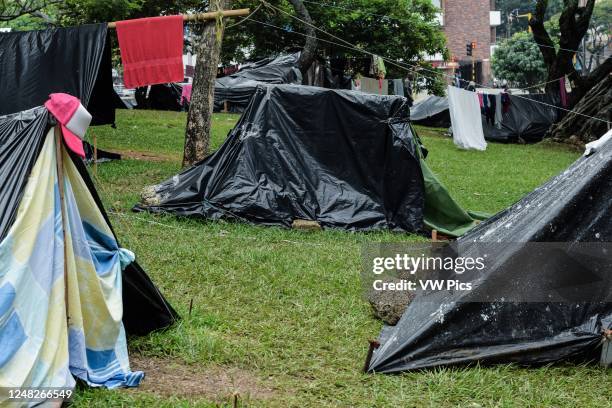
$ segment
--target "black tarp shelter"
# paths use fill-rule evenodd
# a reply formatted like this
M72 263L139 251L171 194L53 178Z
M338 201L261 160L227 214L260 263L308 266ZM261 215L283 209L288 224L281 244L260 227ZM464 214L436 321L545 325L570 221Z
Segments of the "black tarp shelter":
M221 148L203 161L153 188L136 209L215 219L223 218L243 220L260 224L290 227L295 219L315 220L325 227L358 230L388 229L398 231L422 231L426 225L458 236L473 226L473 218L460 208L424 163L420 143L410 124L407 99L399 96L385 96L299 85L259 85L249 105Z
M509 109L503 115L500 125L494 125L488 122L485 115L481 115L485 139L490 141L506 143L533 143L541 141L549 127L558 120L558 109L554 108L559 104L553 98L546 94L527 94L523 95L509 95L510 102ZM450 127L450 117L447 97L430 96L418 102L411 108L411 120L416 124L431 127Z
M599 359L603 341L602 330L612 329L612 277L609 269L601 270L594 287L601 296L585 298L571 298L567 301L544 301L550 293L547 286L551 281L555 285L565 279L561 273L567 263L557 261L566 255L561 251L556 257L545 257L529 268L513 268L513 263L523 258L523 243L562 243L569 248L576 247L581 243L600 243L595 248L597 252L606 253L605 243L612 241L612 201L609 196L612 186L612 140L608 142L600 151L588 157L582 157L566 170L529 194L518 202L477 227L457 241L463 256L468 256L484 244L494 244L499 250L496 259L503 260L470 282L478 283L471 292L445 291L417 294L396 326L384 328L380 338L381 347L376 350L368 368L370 372L391 373L450 365L513 363L524 365L539 365L565 361L586 361ZM483 302L491 288L520 296L521 301L505 301L498 297L489 302ZM584 284L568 287L572 295ZM609 263L609 254L599 258ZM583 273L571 265L572 273Z
M145 87L137 88L135 92L136 104L137 102L136 109L147 109L171 111L181 111L188 108L188 104L183 105L181 98L182 92L182 85L175 83L167 83L165 84L158 84Z
M534 143L542 140L546 132L552 124L556 123L558 119L558 109L554 108L559 104L553 98L546 94L526 94L524 95L509 95L510 101L510 106L507 112L503 113L503 118L501 124L497 126L487 122L484 116L482 121L485 138L490 141L509 143L515 143L521 141L527 143Z
M0 179L6 182L0 183L0 241L5 237L13 222L31 170L38 157L45 136L52 125L48 112L41 106L52 92L61 92L73 94L90 107L98 97L98 109L91 112L97 123L108 123L109 118L113 115L111 69L103 69L108 48L106 23L76 27L25 32L0 33L0 70L2 74L0 81L0 110L4 116L0 116ZM143 334L170 326L178 316L136 261L128 266L123 275L124 326L129 334ZM77 156L70 156L109 227L110 223L84 164ZM105 77L108 72L108 86Z
M300 53L295 53L272 58L268 58L243 65L240 70L233 74L217 79L215 83L214 100L214 110L217 112L224 110L226 101L228 110L232 112L242 112L246 108L258 85L263 84L299 84L303 81L300 71L295 67L299 58Z
M411 107L410 112L411 120L414 124L431 127L436 127L447 128L451 126L450 115L449 111L448 98L431 95L416 103Z

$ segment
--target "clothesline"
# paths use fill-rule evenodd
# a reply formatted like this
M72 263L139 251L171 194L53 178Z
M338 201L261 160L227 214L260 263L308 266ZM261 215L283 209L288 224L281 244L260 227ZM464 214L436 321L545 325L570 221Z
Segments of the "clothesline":
M369 55L375 55L374 53L358 47L334 35L329 33L322 29L295 16L291 15L289 16L308 25L309 25L321 32L334 38L337 38L344 43L344 44L316 37L316 40L336 45ZM454 79L454 77L440 72L431 70L417 65L396 61L385 57L381 57L384 61L401 69L408 71L429 71L436 75L442 75ZM533 102L564 111L573 113L580 116L586 117L609 124L612 123L604 119L584 114L573 110L567 109L540 101L533 100ZM250 21L298 35L315 38L304 33L295 30L291 30L268 23L252 19ZM276 9L277 8L266 2L261 1L266 5ZM513 95L522 99L530 99L517 95ZM425 75L421 72L424 77L428 77ZM482 84L476 84L482 86Z
M250 12L250 8L243 8L245 9L226 10L222 10L213 12L209 12L196 14L183 14L182 16L184 21L192 21L215 20L219 16L226 17L230 17L247 16ZM109 22L107 27L112 29L116 28L116 22Z

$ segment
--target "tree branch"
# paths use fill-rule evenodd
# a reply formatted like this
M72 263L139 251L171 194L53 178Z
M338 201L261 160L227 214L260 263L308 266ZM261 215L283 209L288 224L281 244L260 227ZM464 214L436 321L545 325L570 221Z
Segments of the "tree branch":
M546 65L550 67L555 62L557 55L553 42L544 26L544 21L546 9L548 5L548 0L537 0L534 14L528 23L532 30L533 37L538 45Z
M303 25L307 37L298 63L300 71L305 74L312 64L316 54L317 43L316 36L316 32L312 25L313 23L311 17L302 0L288 0L293 7L298 17L307 23Z
M0 1L0 21L11 21L25 15L36 13L53 4L59 4L63 0L44 0L38 1L34 0L28 1L27 0L23 1L15 0L8 3L4 0Z
M612 56L609 56L606 60L591 72L587 78L588 81L593 84L599 83L599 82L612 73Z

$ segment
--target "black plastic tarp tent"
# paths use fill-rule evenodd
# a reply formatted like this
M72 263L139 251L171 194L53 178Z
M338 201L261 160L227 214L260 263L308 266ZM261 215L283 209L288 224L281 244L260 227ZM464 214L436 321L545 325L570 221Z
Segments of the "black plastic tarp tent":
M612 186L612 140L591 157L582 157L566 170L529 194L523 199L479 226L458 240L457 244L464 247L463 255L468 255L482 243L499 243L504 261L488 270L483 276L477 276L481 283L471 291L439 292L433 298L424 294L419 294L407 308L396 326L384 328L381 334L381 347L375 351L369 367L370 372L392 373L448 365L515 363L523 365L538 365L570 360L584 361L598 358L603 338L601 331L612 328L612 305L609 301L612 290L612 279L609 268L597 283L597 290L607 297L563 302L547 302L540 298L546 289L546 276L553 276L553 283L559 275L559 264L552 256L531 268L518 269L506 268L520 256L517 243L540 242L603 243L612 241L612 201L609 196ZM487 290L510 281L512 288L520 288L523 301L517 302L504 301L483 302Z
M409 121L409 102L405 97L373 95L357 92L296 85L259 85L251 102L222 147L208 158L147 192L144 202L135 209L206 217L237 219L267 225L291 226L295 219L315 220L325 227L359 230L389 229L400 231L423 231L425 225L451 235L460 235L473 226L474 220L452 198L423 161L423 151Z
M541 141L549 127L558 120L558 111L555 99L546 94L527 94L523 95L509 95L510 105L506 112L502 114L502 122L495 125L488 122L486 117L483 113L481 117L485 139L496 142L511 143L523 142L528 143L533 143ZM451 124L447 97L430 96L414 105L411 109L411 120L416 124L431 127L449 127Z
M217 79L215 83L214 100L214 108L216 112L224 110L226 101L228 110L232 112L242 112L246 108L258 85L263 84L300 84L302 81L301 72L295 67L299 58L299 52L294 54L284 55L274 58L268 58L242 66L240 70L233 74Z
M558 113L557 104L554 98L546 94L526 94L524 95L509 95L510 105L507 112L503 113L503 119L499 125L494 125L488 122L484 116L482 122L484 135L487 140L508 143L515 143L519 141L530 143L538 142L542 140L546 132L558 119Z
M147 109L173 111L181 111L188 108L188 106L182 103L182 85L175 83L168 83L164 84L158 84L147 87L138 88L136 91L135 96L137 104L135 109Z
M93 99L92 92L97 90L110 98L113 90L111 81L108 89L99 90L99 68L103 58L106 38L106 23L71 28L17 33L0 34L0 64L2 75L0 82L3 97L0 101L2 112L12 114L0 116L0 181L0 237L0 241L4 239L14 220L31 170L39 155L44 138L52 124L47 110L41 106L48 98L50 92L63 92L72 94L91 106ZM123 275L124 326L129 334L142 334L169 326L178 316L138 264L133 261L126 269ZM83 161L76 156L71 156L73 162L110 228L110 223ZM11 104L15 94L15 105ZM110 78L110 66L108 72Z
M425 126L447 128L451 126L448 99L447 97L440 97L433 95L431 95L416 103L411 107L410 112L411 121L415 124Z
M358 230L385 228L408 231L421 230L423 223L423 181L414 137L409 126L407 100L401 97L369 95L362 93L293 85L259 85L247 109L220 149L203 161L155 187L155 199L138 208L156 212L171 212L181 215L197 215L209 218L235 218L268 225L290 226L295 219L317 220L322 226Z

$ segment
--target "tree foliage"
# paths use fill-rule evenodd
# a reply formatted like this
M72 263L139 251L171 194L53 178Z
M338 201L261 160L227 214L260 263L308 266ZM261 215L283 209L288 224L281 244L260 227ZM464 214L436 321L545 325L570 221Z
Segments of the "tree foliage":
M559 46L555 47L554 39L544 23L545 15L549 0L537 0L534 14L529 23L532 30L533 36L538 45L547 69L547 92L554 94L559 93L559 88L555 81L565 76L569 78L572 89L570 104L574 105L596 84L612 72L612 57L606 58L596 69L589 73L585 72L579 72L574 65L574 58L589 27L595 4L595 0L587 0L584 6L577 0L564 0L564 6L559 18Z
M436 20L436 9L429 0L339 0L331 2L327 0L303 0L315 25L333 36L317 31L319 56L328 57L363 57L368 55L358 50L351 49L343 40L355 46L394 60L398 60L410 64L422 64L424 55L440 53L446 56L445 38ZM278 11L271 7L262 7L253 17L237 26L227 29L222 58L224 62L243 61L248 57L255 58L263 57L295 49L301 49L305 41L305 37L298 33L305 33L304 24L288 15ZM270 4L288 13L293 14L292 6L286 1L276 0L269 0ZM239 0L234 2L234 8L247 7L254 9L261 3L251 0ZM405 75L407 70L387 65L389 75ZM265 26L262 22L273 26Z
M528 87L545 81L547 70L537 45L528 32L518 32L508 39L501 42L496 49L492 58L492 68L494 73L497 78L506 80L516 87Z
M19 18L25 16L40 12L46 8L60 3L61 0L0 0L0 21L11 21Z
M338 38L326 35L320 31L315 31L318 38L316 53L319 57L342 57L367 58L369 54L361 52L360 48L403 63L431 68L424 56L437 54L448 55L445 46L445 38L436 20L436 9L429 0L303 0L303 4L311 17L314 25ZM233 2L233 8L260 8L250 20L228 19L221 58L224 63L237 62L266 57L284 52L303 49L307 37L298 33L308 33L305 24L291 17L296 15L294 5L288 0L269 0L269 4L283 10L287 15L263 4L258 0L238 0ZM58 5L55 15L56 24L64 26L188 12L208 11L210 1L185 0L65 0ZM421 71L426 80L422 82L431 90L440 90L440 83L430 77L436 75L429 72ZM400 68L387 64L388 76L405 77L410 69ZM343 40L355 45L357 50L347 47ZM350 66L355 71L361 70L356 66ZM261 23L269 24L280 28L267 26Z
M595 3L590 24L584 39L583 49L581 53L578 53L578 57L585 73L589 73L601 65L605 60L605 51L612 46L612 0L601 0Z

